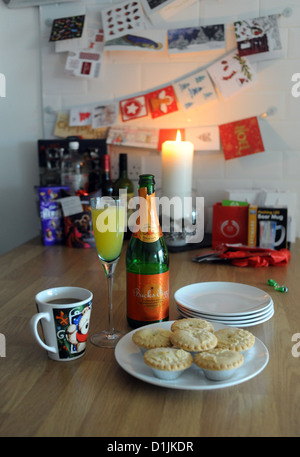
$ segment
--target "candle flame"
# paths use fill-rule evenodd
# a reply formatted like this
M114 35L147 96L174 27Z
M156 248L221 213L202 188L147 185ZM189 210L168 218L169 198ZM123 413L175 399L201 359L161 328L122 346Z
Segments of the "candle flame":
M180 130L177 130L176 142L181 142L181 134Z

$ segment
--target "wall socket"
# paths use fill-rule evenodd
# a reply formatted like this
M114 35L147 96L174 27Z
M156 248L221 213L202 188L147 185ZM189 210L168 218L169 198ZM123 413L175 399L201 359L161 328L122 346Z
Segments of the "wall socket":
M136 154L132 155L128 155L128 178L133 181L137 181L139 179L139 175L142 174L142 160L140 156Z

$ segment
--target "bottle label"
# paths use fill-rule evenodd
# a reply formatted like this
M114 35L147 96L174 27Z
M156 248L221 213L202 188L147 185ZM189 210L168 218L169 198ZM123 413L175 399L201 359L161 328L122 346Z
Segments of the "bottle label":
M147 188L139 188L139 200L140 208L138 217L136 222L136 226L133 231L132 236L144 242L148 243L152 243L158 240L163 234L159 222L157 215L155 201L155 193L148 195L147 192Z
M132 236L139 239L139 240L143 242L150 243L157 241L159 238L163 236L160 226L158 232L152 232L151 227L152 226L145 226L141 229L132 233Z
M134 320L148 322L161 320L169 316L169 271L163 273L144 275L127 272L127 313L128 317Z

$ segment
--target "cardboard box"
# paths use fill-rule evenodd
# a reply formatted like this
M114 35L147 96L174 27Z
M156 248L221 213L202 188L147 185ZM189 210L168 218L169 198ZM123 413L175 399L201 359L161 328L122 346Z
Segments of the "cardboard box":
M260 246L260 221L270 221L276 223L276 228L275 241L274 245L270 248L278 250L287 247L288 221L288 212L287 208L259 207L256 205L249 205L248 224L248 246Z
M287 208L288 215L287 232L287 241L292 243L296 241L297 215L297 194L292 192L286 191L261 191L261 198L257 206L262 206L276 208Z
M248 212L248 245L252 247L256 247L257 245L257 205L249 205Z
M247 202L251 205L256 205L257 207L288 208L287 242L296 242L297 214L297 195L295 192L275 190L276 189L227 189L225 192L225 198L232 200L241 200Z
M228 243L232 244L239 243L247 246L248 236L248 206L224 206L219 202L213 206L213 217L212 240L212 247L214 248L223 243Z

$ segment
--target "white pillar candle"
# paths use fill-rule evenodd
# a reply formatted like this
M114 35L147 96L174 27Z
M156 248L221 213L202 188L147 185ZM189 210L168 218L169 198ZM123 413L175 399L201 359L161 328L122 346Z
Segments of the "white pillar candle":
M162 194L169 197L178 196L182 197L190 195L192 190L192 178L194 146L191 142L185 141L181 141L180 131L178 131L176 141L167 141L162 144Z

